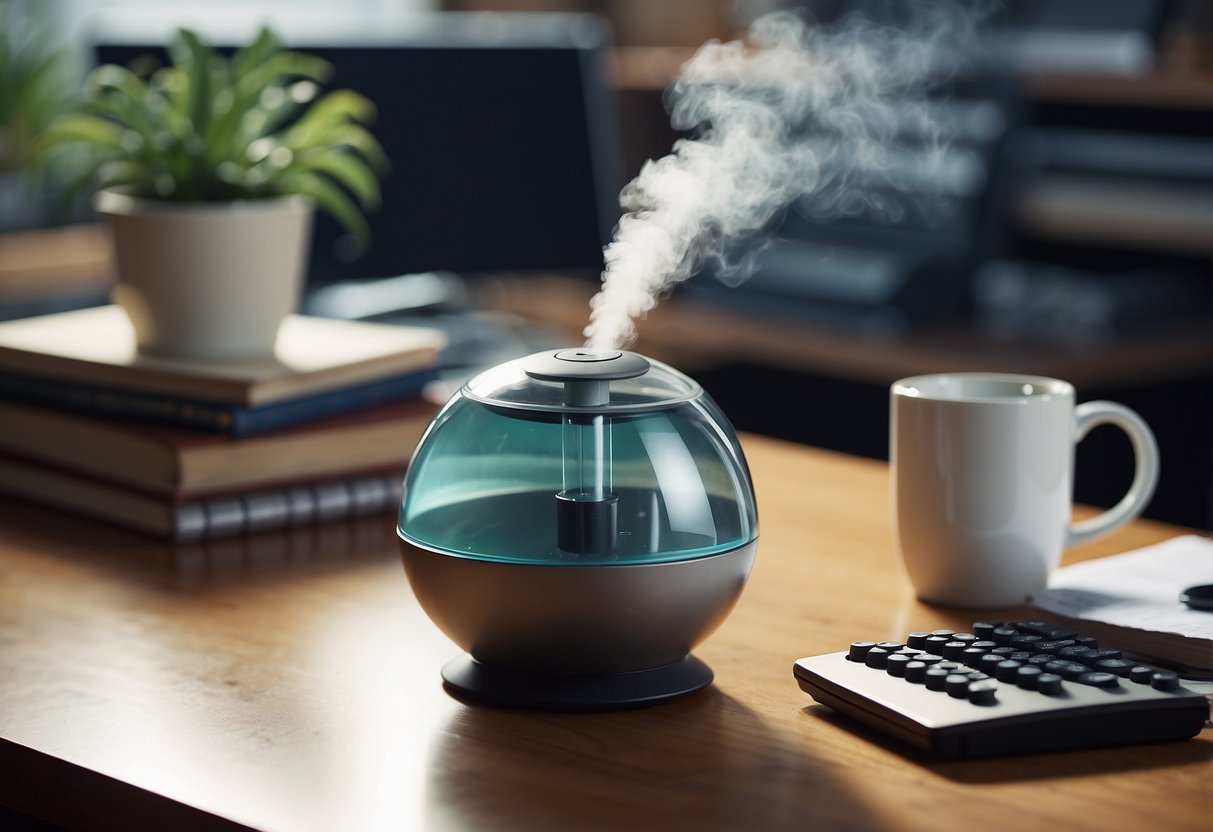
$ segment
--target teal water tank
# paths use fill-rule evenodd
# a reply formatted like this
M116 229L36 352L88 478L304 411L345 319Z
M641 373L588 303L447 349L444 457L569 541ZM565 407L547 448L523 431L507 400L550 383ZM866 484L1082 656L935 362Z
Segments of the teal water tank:
M471 380L442 408L416 448L405 483L397 525L406 572L419 602L435 623L467 653L443 669L447 684L468 696L508 704L569 708L640 704L690 692L710 682L712 674L689 651L721 623L739 597L756 553L757 517L753 488L741 446L729 421L697 382L670 367L630 352L572 348L544 352L496 366Z

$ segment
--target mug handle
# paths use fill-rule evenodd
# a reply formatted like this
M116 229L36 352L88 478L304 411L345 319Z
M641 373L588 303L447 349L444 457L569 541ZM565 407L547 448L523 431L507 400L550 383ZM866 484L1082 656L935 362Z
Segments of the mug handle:
M1121 428L1130 438L1135 458L1135 473L1132 483L1124 497L1113 507L1095 517L1068 526L1066 546L1087 542L1109 533L1140 514L1153 494L1159 474L1159 456L1156 440L1150 428L1140 416L1125 406L1109 401L1092 401L1078 405L1075 409L1075 444L1081 441L1093 427L1103 424L1112 424Z

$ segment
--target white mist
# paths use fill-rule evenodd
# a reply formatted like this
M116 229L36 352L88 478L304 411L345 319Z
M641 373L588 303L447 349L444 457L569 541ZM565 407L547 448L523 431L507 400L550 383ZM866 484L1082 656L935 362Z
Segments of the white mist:
M907 132L940 148L947 139L943 128L932 121L925 94L930 84L951 73L962 60L979 15L952 2L916 3L910 25L895 28L852 17L833 27L818 27L792 13L778 12L756 20L745 41L706 43L686 65L666 96L674 128L695 133L676 142L669 156L647 162L620 196L625 213L604 253L603 287L592 300L591 319L584 332L587 345L600 350L627 346L635 337L635 320L645 315L671 287L693 275L709 258L722 258L727 243L761 231L794 199L822 219L853 212L870 203L862 184L889 165L888 152L898 134ZM811 118L815 135L831 135L831 141L804 142L801 127Z

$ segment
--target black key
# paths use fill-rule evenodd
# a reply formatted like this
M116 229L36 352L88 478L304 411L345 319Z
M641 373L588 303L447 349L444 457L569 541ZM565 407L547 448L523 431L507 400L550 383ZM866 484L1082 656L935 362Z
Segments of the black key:
M852 661L863 662L867 654L876 644L870 641L853 641L850 646L847 658Z
M948 629L938 629L931 632L931 635L940 636L944 636L949 637L953 635L955 631Z
M973 642L970 646L974 648L979 648L988 652L998 648L998 646L993 640L983 639Z
M996 703L997 699L997 683L992 680L973 681L968 687L968 696L971 703L977 705L991 705Z
M1003 656L991 652L983 655L978 663L977 668L983 672L992 675L996 675L998 666L1005 660Z
M1042 694L1051 695L1055 695L1061 693L1063 689L1061 676L1054 673L1041 673L1036 682L1036 690Z
M1059 659L1075 660L1090 650L1091 648L1081 644L1076 644L1059 649L1056 654Z
M960 659L962 663L969 667L976 667L980 662L983 657L987 655L987 651L980 648L970 647L964 650Z
M962 641L952 640L943 645L942 654L943 658L947 660L959 661L964 651L968 645Z
M1044 674L1039 667L1031 665L1021 665L1016 672L1016 677L1015 681L1018 687L1030 690L1036 690L1038 679Z
M1059 650L1065 647L1072 646L1076 643L1071 639L1064 639L1053 641L1042 641L1035 644L1034 649L1044 653L1057 654Z
M867 653L865 657L865 664L869 667L879 669L884 669L890 652L878 647L873 647Z
M951 641L950 636L945 636L941 634L933 634L927 637L924 649L928 652L937 655L942 655L943 649L943 645Z
M905 666L905 672L904 677L908 682L920 683L924 681L928 666L925 662L919 661L910 661Z
M1102 688L1119 688L1119 679L1117 675L1108 672L1094 671L1090 671L1079 675L1075 680L1081 684Z
M947 693L954 698L967 698L968 694L968 689L971 682L967 674L951 674L945 678L945 688Z
M971 671L965 674L970 681L984 681L991 677L981 671Z
M942 661L941 657L928 653L918 655L917 660L929 666L931 666Z
M1016 649L1008 646L1000 646L1002 647L997 647L991 650L992 654L1005 657L1012 653L1017 652Z
M1089 668L1085 665L1078 662L1063 660L1055 660L1044 665L1043 668L1046 674L1056 674L1068 680L1073 680L1082 674L1088 672Z
M930 633L923 631L916 631L908 634L906 641L907 646L919 650L925 650L926 640Z
M905 673L905 667L909 664L912 659L908 656L898 653L890 655L887 659L885 668L887 673L892 676L899 677L904 677Z
M1129 677L1133 682L1141 684L1149 684L1156 669L1145 665L1135 665L1130 672Z
M937 665L939 668L949 672L961 672L964 668L960 663L953 661L940 661Z
M1059 657L1045 653L1032 653L1026 660L1022 660L1029 664L1040 666L1042 667L1050 662L1057 661Z
M1151 678L1151 684L1152 688L1162 691L1173 691L1180 688L1178 674L1172 671L1159 670L1154 672Z
M994 629L990 635L991 639L1001 646L1009 645L1010 638L1018 634L1014 628L1010 627L1000 627Z
M995 675L998 680L1004 682L1012 683L1016 682L1018 670L1023 666L1020 662L1009 660L1002 660L997 663L995 670Z
M1098 643L1095 637L1087 635L1077 635L1072 637L1077 645L1085 646L1089 649L1094 649L1098 647Z
M969 633L955 633L952 637L952 641L959 641L968 643L975 642L979 639L975 634Z
M1135 662L1122 659L1106 659L1095 664L1095 669L1099 671L1114 673L1119 677L1124 678L1129 677Z
M1074 660L1081 662L1092 667L1100 661L1107 659L1118 659L1122 658L1122 653L1120 650L1108 648L1099 648L1097 649L1089 649L1084 653L1074 657Z
M1023 663L1027 663L1033 654L1027 651L1014 651L1004 656L1006 659L1016 661Z
M1045 640L1057 640L1075 637L1076 632L1071 629L1041 621L1030 620L1013 622L1013 626L1020 632L1039 636Z
M928 669L925 674L925 684L928 689L938 691L945 690L947 678L952 674L948 671L937 666Z
M995 629L1002 626L1002 621L977 621L972 626L972 632L983 639L992 639L992 634Z
M1043 641L1042 637L1032 634L1018 634L1011 637L1008 644L1013 647L1017 647L1021 649L1028 648L1035 650L1034 644Z
M876 644L876 646L891 653L898 651L904 646L902 642L894 641L883 641Z

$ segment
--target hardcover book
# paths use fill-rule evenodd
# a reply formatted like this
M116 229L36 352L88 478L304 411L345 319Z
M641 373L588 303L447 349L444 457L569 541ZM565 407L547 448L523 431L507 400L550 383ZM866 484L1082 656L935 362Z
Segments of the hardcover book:
M0 491L180 543L202 541L344 519L389 511L397 507L404 471L402 466L347 476L179 500L134 489L30 461L0 454Z
M293 315L284 320L273 357L255 361L209 362L177 360L141 354L137 349L133 329L124 311L113 304L0 323L0 373L124 391L149 392L195 400L221 402L252 408L363 384L432 367L446 337L435 329Z
M181 501L226 492L276 486L281 483L323 479L407 462L437 408L429 399L415 397L237 440L227 435L151 425L129 420L97 418L14 402L0 402L0 450L11 456L48 465Z
M427 368L252 407L226 401L210 400L142 390L134 390L14 373L0 373L0 399L41 405L91 416L131 419L156 424L224 433L232 437L249 436L304 423L376 405L422 395L428 384L436 378L435 368Z

